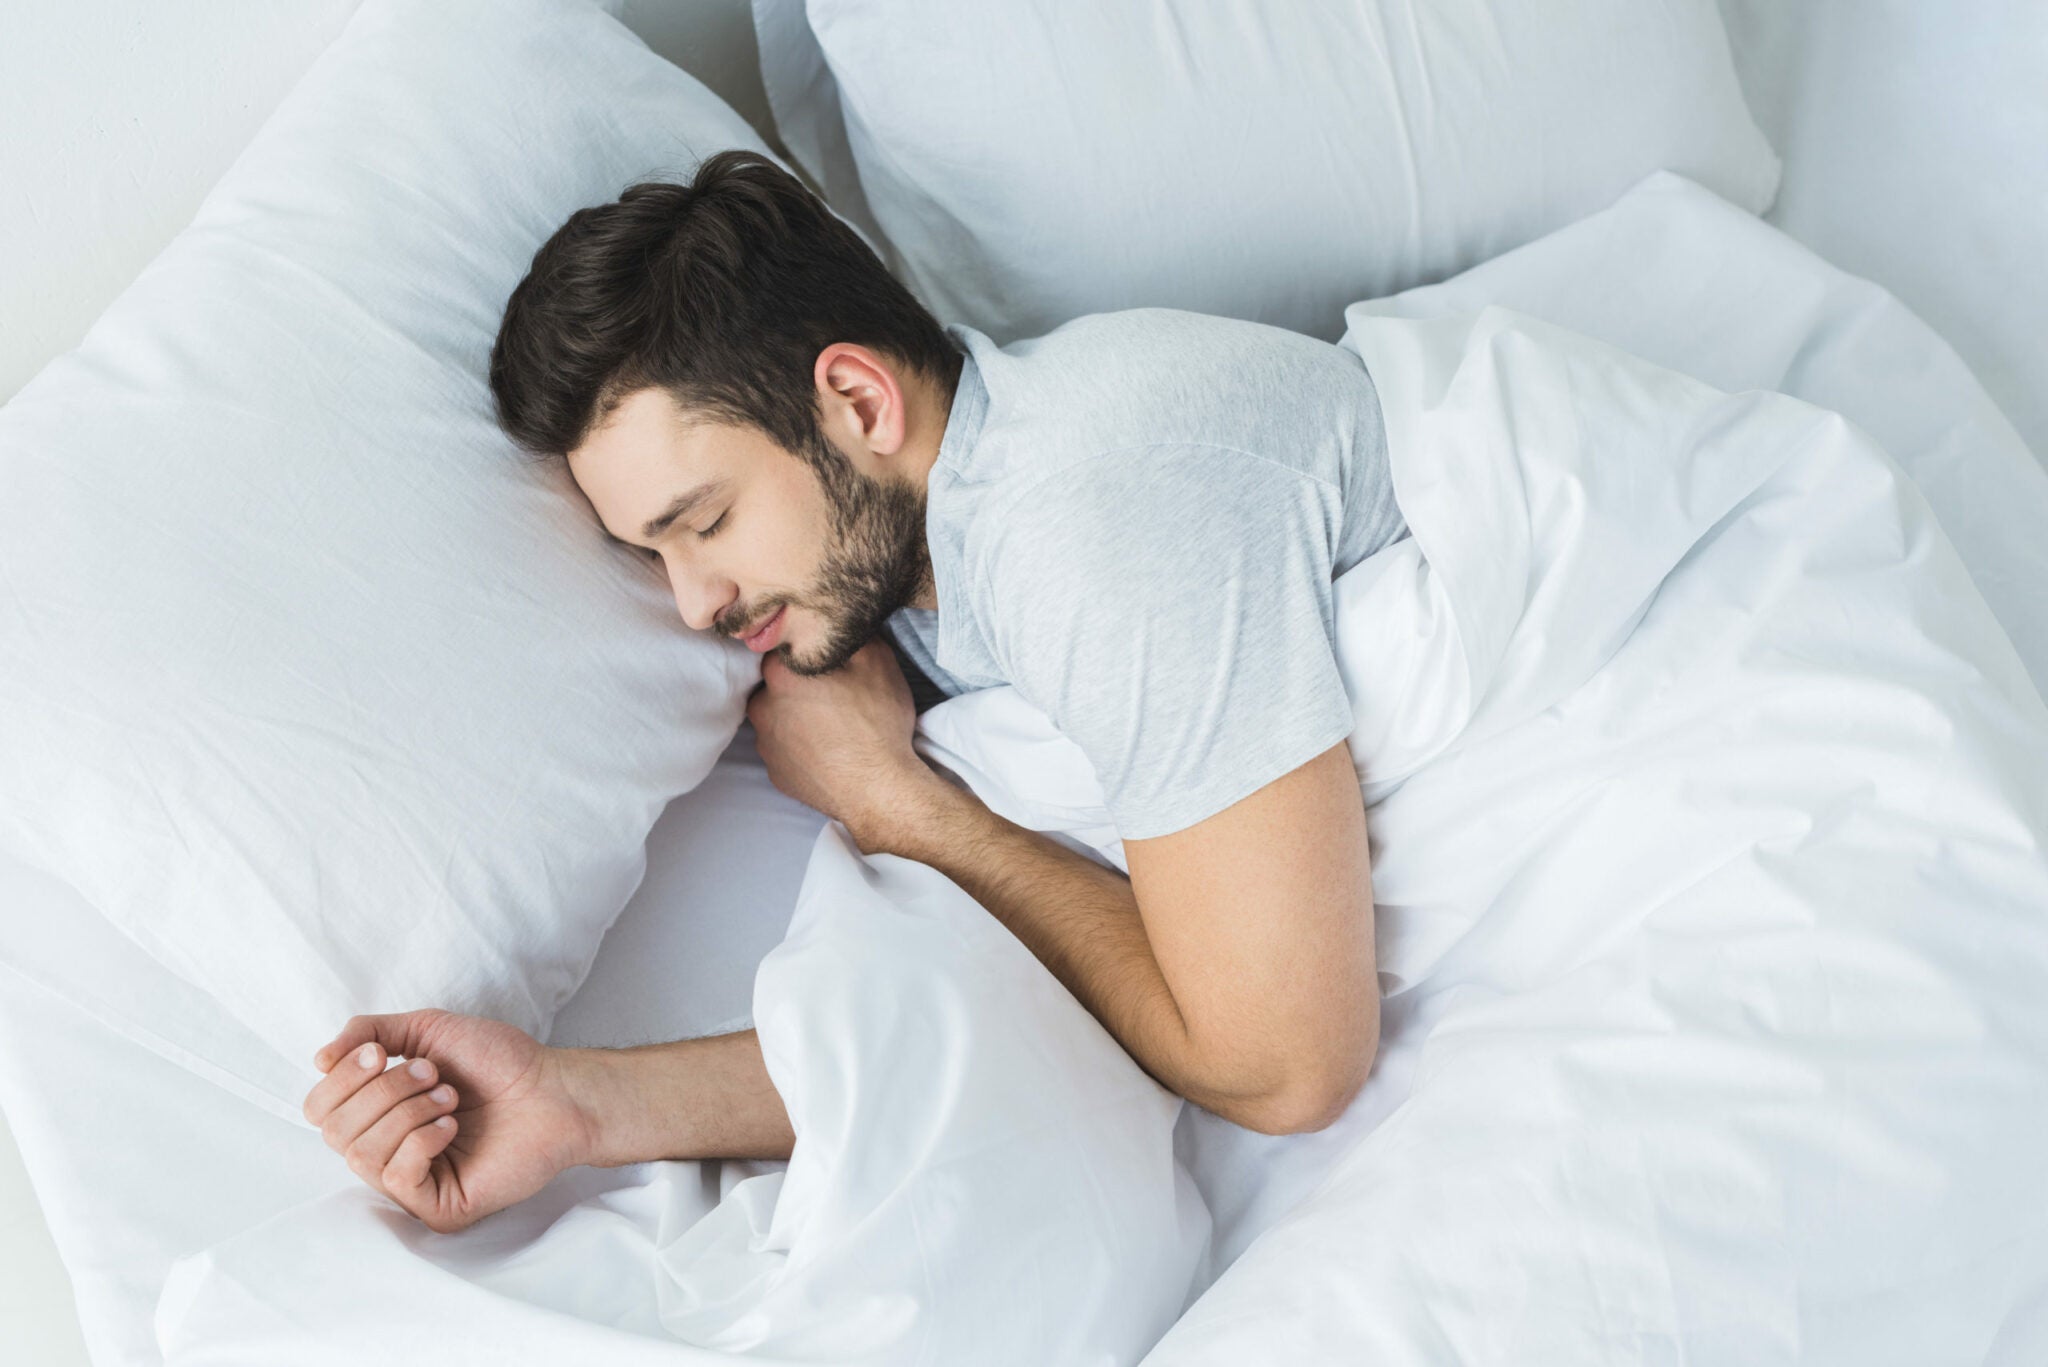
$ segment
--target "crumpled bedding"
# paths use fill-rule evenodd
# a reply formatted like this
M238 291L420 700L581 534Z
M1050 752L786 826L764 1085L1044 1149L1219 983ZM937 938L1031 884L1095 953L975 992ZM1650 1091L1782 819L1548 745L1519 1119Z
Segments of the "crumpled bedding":
M1418 322L1353 311L1346 341L1367 359L1386 402L1397 495L1415 534L1339 580L1338 651L1359 723L1350 742L1369 808L1387 1025L1372 1121L1308 1198L1261 1232L1146 1359L1146 1363L1530 1361L1740 1363L2035 1362L2048 1344L2048 1169L2038 1159L2048 1117L2048 711L1919 491L1864 433L1840 417L1775 393L1726 394L1522 315L1496 309ZM933 756L1021 820L1117 856L1113 835L1072 749L1011 692L959 699L928 723Z
M323 1198L178 1266L158 1314L170 1363L444 1359L451 1324L499 1361L693 1361L709 1350L772 1361L911 1362L1581 1361L1686 1363L2032 1361L2048 1340L2048 1172L2037 1152L2048 1123L2048 709L1915 485L1852 423L1781 394L1724 392L1507 309L1420 321L1351 313L1348 337L1380 382L1397 494L1413 532L1338 581L1339 655L1358 721L1351 743L1369 809L1387 1021L1381 1063L1351 1116L1287 1149L1306 1200L1247 1220L1242 1154L1174 1126L1179 1110L1017 944L941 875L898 859L861 859L835 826L820 835L793 930L756 978L756 1021L800 1138L789 1172L667 1163L586 1175L460 1236L429 1236L363 1191ZM1005 814L1115 861L1121 854L1080 754L1010 689L956 698L924 716L925 751Z
M1197 1289L1209 1232L1209 1214L1172 1147L1181 1101L1149 1078L1020 942L939 872L889 855L864 858L836 822L819 834L788 935L764 960L755 979L755 1029L798 1139L790 1162L650 1163L610 1171L574 1169L537 1197L454 1235L435 1235L364 1187L317 1199L174 1266L157 1311L158 1340L169 1364L445 1364L452 1344L491 1364L767 1362L893 1364L1134 1362L1169 1326Z

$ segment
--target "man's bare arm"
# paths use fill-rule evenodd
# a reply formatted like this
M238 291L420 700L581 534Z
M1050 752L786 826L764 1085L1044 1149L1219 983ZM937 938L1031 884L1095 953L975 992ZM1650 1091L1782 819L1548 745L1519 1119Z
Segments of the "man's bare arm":
M1236 1122L1271 1133L1318 1128L1339 1114L1367 1075L1377 1044L1378 1000L1369 863L1362 802L1347 750L1340 745L1207 821L1168 837L1126 843L1131 880L993 813L973 795L933 775L885 821L852 833L867 852L892 852L937 867L999 918L1164 1086ZM606 1166L657 1158L787 1157L795 1140L783 1104L768 1078L754 1031L619 1050L568 1050L569 1075L595 1131L585 1162ZM1173 910L1145 916L1139 893L1148 904Z
M577 1161L604 1168L661 1159L751 1158L788 1159L795 1141L785 1106L768 1075L755 1030L620 1049L561 1049L573 1094L591 1121L591 1139Z
M1369 855L1362 801L1347 749L1341 744L1215 816L1173 835L1126 843L1130 880L992 812L970 793L940 779L915 785L890 807L862 814L848 828L866 852L892 852L938 868L1005 923L1154 1077L1173 1091L1249 1128L1276 1133L1319 1128L1337 1117L1362 1085L1377 1047L1379 1013Z
M843 821L863 849L898 853L936 866L998 916L1163 1085L1245 1126L1275 1132L1318 1128L1341 1112L1367 1073L1377 1044L1378 1005L1369 860L1360 792L1341 744L1206 821L1169 836L1126 843L1130 881L998 816L924 765L909 744L915 715L894 659L873 645L840 677L798 681L772 665L748 710L776 785ZM359 1176L439 1231L455 1230L535 1192L565 1166L698 1157L788 1157L795 1139L752 1032L622 1050L549 1049L506 1023L435 1010L353 1018L315 1059L325 1078L307 1095L305 1115Z

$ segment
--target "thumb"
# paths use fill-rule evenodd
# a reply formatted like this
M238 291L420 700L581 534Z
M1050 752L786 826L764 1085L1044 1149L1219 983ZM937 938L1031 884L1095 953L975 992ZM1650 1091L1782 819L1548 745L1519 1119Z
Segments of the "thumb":
M381 1046L388 1056L421 1057L426 1053L425 1039L431 1024L448 1013L437 1008L401 1013L351 1016L337 1036L317 1051L314 1058L317 1067L325 1073L335 1062L363 1044L373 1042Z

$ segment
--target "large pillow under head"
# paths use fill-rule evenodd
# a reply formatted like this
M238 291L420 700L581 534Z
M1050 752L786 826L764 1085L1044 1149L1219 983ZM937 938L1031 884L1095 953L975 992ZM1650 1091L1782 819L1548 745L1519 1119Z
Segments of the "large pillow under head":
M593 4L577 0L369 0L177 237L70 354L56 360L0 413L0 849L67 882L138 943L303 1065L350 1013L435 1005L484 1013L543 1033L644 873L644 840L668 800L700 782L738 727L757 661L737 645L685 628L659 575L607 541L564 467L521 455L497 429L485 369L503 305L540 244L572 213L645 178L685 179L713 151L762 145L737 114Z

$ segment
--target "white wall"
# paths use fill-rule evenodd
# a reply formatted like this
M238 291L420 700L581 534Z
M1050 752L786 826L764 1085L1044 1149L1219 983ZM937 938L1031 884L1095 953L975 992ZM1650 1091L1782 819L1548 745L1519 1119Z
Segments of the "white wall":
M357 6L360 0L0 0L0 247L0 403L10 396L52 357L76 345L92 321L191 218L205 194ZM759 76L748 0L613 0L610 7L663 54L697 75L761 129L770 122Z
M2018 0L1720 0L1752 110L1785 161L1785 185L1767 219L1842 268L1885 286L1953 345L2042 461L2048 463L2048 110L2048 1Z

